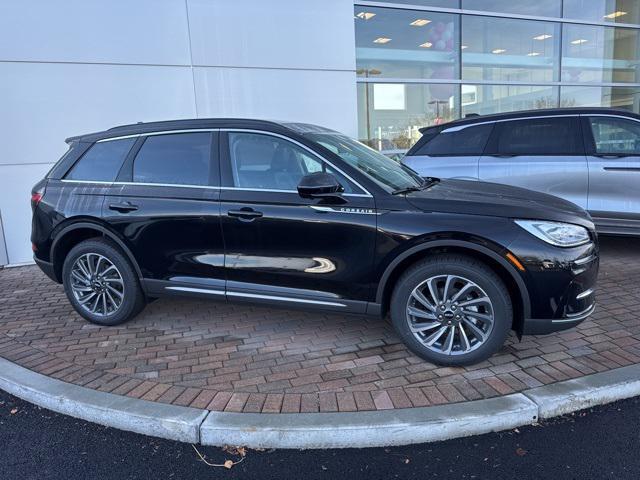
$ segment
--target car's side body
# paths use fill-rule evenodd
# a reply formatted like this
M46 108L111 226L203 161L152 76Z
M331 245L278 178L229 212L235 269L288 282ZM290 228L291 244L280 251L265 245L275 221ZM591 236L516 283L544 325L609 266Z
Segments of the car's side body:
M640 194L637 185L640 175L640 116L629 112L602 108L570 108L566 109L540 110L471 117L435 127L424 129L424 135L403 159L403 163L425 176L444 178L474 179L522 187L561 197L589 210L600 233L640 235Z

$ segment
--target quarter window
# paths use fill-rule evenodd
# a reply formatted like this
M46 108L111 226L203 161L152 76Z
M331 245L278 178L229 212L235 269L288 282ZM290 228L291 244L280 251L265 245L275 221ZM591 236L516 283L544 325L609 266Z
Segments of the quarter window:
M95 143L80 159L66 176L65 179L75 180L94 181L111 182L115 180L124 160L136 139L134 138L113 140Z
M580 142L575 117L557 117L555 118L538 118L501 122L496 123L494 134L490 151L502 155L575 155L581 153Z
M210 132L169 134L149 136L145 141L135 159L133 167L133 181L143 183L154 183L184 185L210 185L211 171L211 142L212 136Z
M486 145L489 136L494 124L483 124L485 125L471 126L467 127L460 130L448 132L445 130L434 137L419 148L413 155L418 155L439 156L443 155L452 156L481 155Z
M291 142L281 138L269 135L249 133L237 133L229 132L229 148L234 186L244 188L250 188L297 191L297 187L302 177L315 172L324 171L335 175L348 194L354 191L348 181L319 158L311 154L306 150Z
M640 155L640 122L633 121L617 118L597 117L593 117L589 119L595 143L595 153L602 154Z

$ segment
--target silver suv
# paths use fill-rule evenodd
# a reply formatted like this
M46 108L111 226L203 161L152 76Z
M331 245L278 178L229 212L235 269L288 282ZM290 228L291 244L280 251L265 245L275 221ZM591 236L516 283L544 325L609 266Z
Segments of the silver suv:
M523 187L564 198L588 210L593 217L598 233L640 235L640 115L620 110L597 108L574 108L516 112L467 118L436 126L421 129L422 136L401 161L424 177L451 178L488 181Z

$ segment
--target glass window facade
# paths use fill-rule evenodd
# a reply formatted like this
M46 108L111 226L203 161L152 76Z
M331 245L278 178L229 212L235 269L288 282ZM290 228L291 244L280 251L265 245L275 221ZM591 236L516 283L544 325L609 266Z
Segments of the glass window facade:
M356 61L358 104L359 139L388 155L400 155L420 138L419 128L439 124L470 114L487 114L530 109L581 106L603 106L640 112L640 0L631 0L394 0L379 6L355 5Z

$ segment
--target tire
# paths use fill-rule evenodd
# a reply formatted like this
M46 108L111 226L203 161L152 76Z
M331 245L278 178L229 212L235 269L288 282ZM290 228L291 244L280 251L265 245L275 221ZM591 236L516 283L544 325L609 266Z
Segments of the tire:
M133 267L123 253L112 243L100 238L94 238L82 242L73 247L64 260L63 269L63 282L66 295L77 313L90 322L105 326L112 326L124 323L139 314L146 304L144 295ZM96 275L96 272L104 275Z
M404 342L412 352L424 359L439 365L460 366L475 364L487 359L502 347L512 327L513 311L510 295L503 282L494 271L482 262L470 257L454 254L445 254L427 258L408 269L397 282L392 295L390 308L393 325ZM442 302L446 287L448 302ZM438 301L434 302L434 292Z

